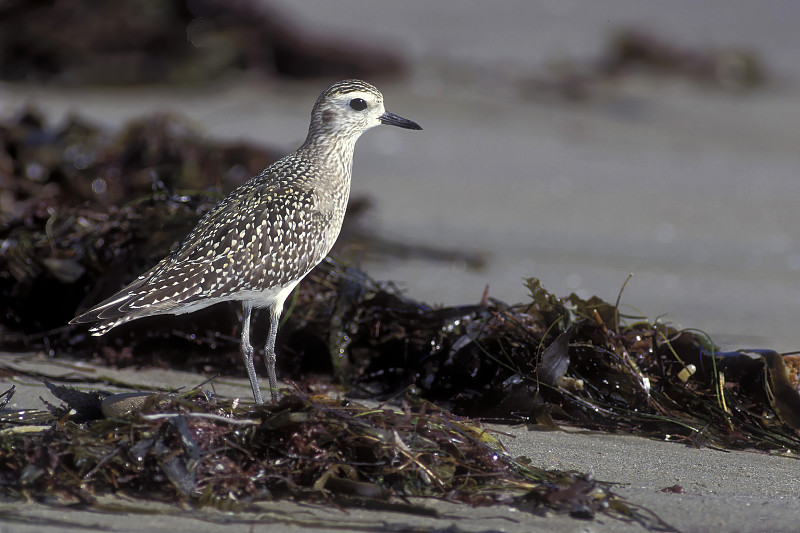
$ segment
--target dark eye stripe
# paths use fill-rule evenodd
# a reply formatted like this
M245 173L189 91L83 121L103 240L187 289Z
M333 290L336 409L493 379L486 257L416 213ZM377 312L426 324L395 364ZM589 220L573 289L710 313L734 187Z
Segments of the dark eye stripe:
M366 101L360 98L353 98L349 103L350 107L354 110L359 111L361 111L367 108L367 104Z

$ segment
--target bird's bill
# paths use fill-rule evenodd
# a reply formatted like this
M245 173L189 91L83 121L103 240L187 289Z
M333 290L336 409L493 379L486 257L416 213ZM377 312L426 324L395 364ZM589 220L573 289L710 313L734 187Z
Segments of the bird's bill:
M416 123L410 120L401 117L387 111L379 117L380 123L387 125L391 125L407 129L418 130L422 130L422 128Z

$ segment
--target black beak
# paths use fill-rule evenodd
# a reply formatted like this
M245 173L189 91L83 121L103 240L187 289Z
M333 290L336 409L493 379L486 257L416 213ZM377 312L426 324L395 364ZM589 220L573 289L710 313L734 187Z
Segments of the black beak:
M416 130L422 130L422 128L416 123L410 120L401 117L387 111L379 117L381 124L397 126L402 128Z

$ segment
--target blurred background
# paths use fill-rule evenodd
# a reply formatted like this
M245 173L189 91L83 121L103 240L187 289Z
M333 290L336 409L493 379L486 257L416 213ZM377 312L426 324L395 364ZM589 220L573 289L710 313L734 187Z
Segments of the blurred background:
M334 80L358 76L380 87L389 110L423 125L420 133L378 127L359 140L354 163L353 195L371 200L365 223L385 240L404 245L391 253L362 255L362 265L375 279L392 280L412 298L445 305L477 303L489 285L488 296L512 303L527 301L523 278L536 277L555 295L599 296L613 303L631 273L620 300L625 311L706 331L727 348L758 347L787 351L800 349L800 31L800 3L793 1L723 0L659 2L655 0L426 1L376 2L367 0L123 1L101 5L75 0L49 2L0 0L0 116L16 116L24 106L35 106L52 125L74 114L115 132L134 119L163 110L184 117L210 139L248 141L285 154L304 140L313 99Z

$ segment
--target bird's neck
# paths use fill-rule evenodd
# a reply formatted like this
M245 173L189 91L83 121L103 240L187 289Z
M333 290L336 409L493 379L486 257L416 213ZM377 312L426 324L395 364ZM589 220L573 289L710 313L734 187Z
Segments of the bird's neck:
M354 148L357 137L344 137L329 135L309 136L298 150L303 156L316 165L348 179L351 177Z

